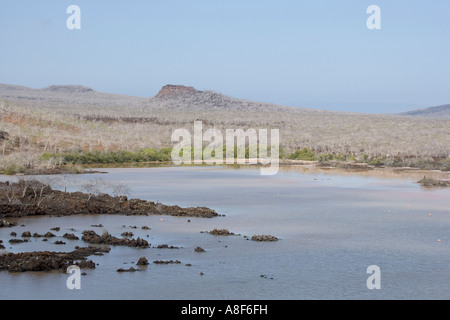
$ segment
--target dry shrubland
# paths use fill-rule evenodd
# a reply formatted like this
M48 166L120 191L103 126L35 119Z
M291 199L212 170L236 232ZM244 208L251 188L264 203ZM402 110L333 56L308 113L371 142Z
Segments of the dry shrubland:
M149 98L99 93L81 86L55 86L42 89L34 89L0 84L0 168L15 165L25 167L59 165L56 159L42 160L39 156L43 153L110 151L126 150L136 151L148 148L158 149L174 146L170 139L174 129L185 128L192 132L194 120L203 120L203 130L214 127L225 133L225 129L276 128L280 130L280 146L285 154L305 147L317 154L337 154L350 156L357 160L378 158L410 160L446 160L450 153L450 120L430 119L402 116L336 112L286 107L231 98L212 91L183 90L159 95Z

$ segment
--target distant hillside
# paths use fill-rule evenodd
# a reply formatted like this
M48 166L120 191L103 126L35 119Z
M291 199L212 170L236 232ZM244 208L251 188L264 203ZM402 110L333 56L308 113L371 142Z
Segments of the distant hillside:
M91 88L79 85L54 85L40 89L36 89L22 86L7 84L0 84L0 99L4 99L10 101L20 101L23 103L33 103L35 106L43 104L50 106L54 105L61 108L61 104L66 106L81 105L87 106L110 107L133 106L142 107L149 98L135 97L124 95L105 93L98 92Z
M97 92L91 88L79 85L54 85L40 89L35 89L21 86L6 84L0 84L0 98L12 101L48 103L61 107L61 104L68 105L74 105L95 106L97 110L103 108L126 107L130 112L130 108L147 109L158 109L184 111L218 111L222 110L233 111L269 111L274 112L293 108L266 103L257 102L233 98L213 91L201 91L189 86L165 84L155 96L147 98L116 94Z
M450 104L439 106L438 106L421 109L400 113L400 115L412 116L417 117L421 117L433 119L450 119Z
M93 89L79 85L55 85L39 89L0 83L0 169L18 165L30 167L39 162L41 153L54 153L86 151L138 151L148 148L160 149L173 146L172 135L175 129L182 128L192 130L194 121L202 120L204 132L211 127L225 133L227 129L279 129L280 146L287 154L299 149L306 148L328 160L334 157L358 159L362 161L380 163L381 159L387 159L392 163L407 165L412 163L398 161L423 158L446 159L449 155L450 127L449 106L425 109L420 111L421 116L353 113L290 107L235 98L209 90L199 90L190 86L167 84L157 92L149 92L148 97L140 97L99 92ZM434 119L424 117L426 113L435 115ZM45 162L47 166L53 165Z
M55 92L74 93L80 93L93 92L95 91L91 88L79 85L54 85L41 89L45 91Z
M181 111L212 111L225 110L248 111L280 111L285 110L289 107L283 107L275 104L263 103L233 98L213 91L201 91L194 89L196 88L180 85L169 85L164 85L157 95L150 99L149 104L154 107L168 109L177 109Z

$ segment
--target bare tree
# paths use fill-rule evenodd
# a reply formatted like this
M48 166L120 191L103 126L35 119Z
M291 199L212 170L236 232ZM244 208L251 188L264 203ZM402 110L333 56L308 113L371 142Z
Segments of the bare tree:
M25 178L20 178L17 183L17 185L19 189L21 194L21 198L23 198L25 197L27 192L31 187L31 182L29 179Z
M0 190L5 196L8 200L9 203L11 203L16 199L18 198L20 194L20 190L17 185L17 184L7 181L4 185L3 183L0 187Z
M88 181L82 185L82 189L88 193L89 194L88 199L89 202L93 195L100 195L107 185L104 180L100 179L94 179Z
M3 140L2 145L2 153L4 156L8 145L8 141L7 140Z
M127 196L130 192L130 188L122 182L118 183L110 183L109 186L111 190L111 195L115 197L120 197L120 202L122 202L122 198Z
M72 176L68 175L67 176L66 174L62 176L61 180L63 184L64 188L64 192L67 192L67 187L73 184L74 182L74 180Z
M72 176L67 174L62 174L64 175L59 175L52 179L51 184L57 188L65 189L64 190L64 192L67 192L67 187L68 187L74 184L74 180Z
M47 199L51 194L52 193L46 193L46 190L50 189L51 190L50 184L53 179L49 178L45 178L40 181L33 179L34 180L29 180L29 187L33 190L35 198L37 202L38 208L43 202L43 201Z

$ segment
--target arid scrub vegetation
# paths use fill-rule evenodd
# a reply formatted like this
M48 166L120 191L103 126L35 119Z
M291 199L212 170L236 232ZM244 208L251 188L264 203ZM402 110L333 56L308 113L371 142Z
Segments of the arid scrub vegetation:
M91 164L114 163L146 162L160 161L161 162L170 161L172 148L165 148L158 150L158 151L152 148L149 148L134 152L122 150L118 151L108 151L104 152L100 151L86 152L74 152L52 153L45 153L41 155L40 159L47 161L55 161L62 164Z
M210 91L200 91L179 86L165 87L154 97L148 98L99 93L91 89L78 86L54 86L42 89L36 89L0 84L0 173L12 174L40 169L44 170L53 169L63 164L90 164L159 161L170 161L170 151L174 144L170 139L174 129L183 128L193 132L193 121L202 120L204 130L215 128L223 132L227 129L280 129L280 155L281 159L329 162L360 162L374 165L395 166L413 166L426 169L450 170L450 120L418 118L406 116L335 112L300 108L294 108L236 99Z

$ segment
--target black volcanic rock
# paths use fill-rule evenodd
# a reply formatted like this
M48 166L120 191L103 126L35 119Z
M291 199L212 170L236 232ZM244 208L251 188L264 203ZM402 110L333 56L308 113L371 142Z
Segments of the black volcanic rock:
M75 264L82 268L95 268L95 264L90 260L85 259L91 255L101 255L110 251L110 248L90 247L79 247L75 250L71 252L57 252L41 251L33 252L11 253L0 255L0 271L6 270L10 272L42 271L61 270L65 272L68 266Z
M97 234L91 230L84 230L83 233L82 240L90 243L91 244L103 244L125 246L132 247L136 247L147 248L150 246L146 240L140 238L134 239L122 238L122 239L115 237L105 231L101 236Z
M251 239L251 240L256 241L266 241L270 242L274 241L278 241L278 238L274 236L270 235L253 235Z
M167 215L183 217L197 217L210 218L219 216L215 210L205 207L191 207L185 208L174 205L166 205L159 203L137 199L124 200L122 197L113 197L107 194L91 195L79 192L65 192L56 190L44 185L38 181L34 180L29 183L34 185L37 189L43 189L42 194L35 194L32 188L28 188L25 193L18 203L10 203L5 194L4 190L15 190L16 193L22 190L19 183L0 182L0 211L2 218L44 215L51 215L56 216L80 214L108 214L131 215ZM51 236L48 232L44 237ZM31 232L25 236L31 237ZM45 201L39 203L45 197Z

